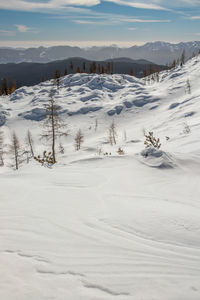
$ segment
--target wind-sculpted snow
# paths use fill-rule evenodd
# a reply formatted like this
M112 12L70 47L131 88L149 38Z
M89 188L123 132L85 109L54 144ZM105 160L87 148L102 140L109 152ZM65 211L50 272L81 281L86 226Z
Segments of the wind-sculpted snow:
M173 109L179 106L181 104L177 102L178 103L172 103L169 107L169 109Z
M60 84L58 90L52 80L33 87L24 87L17 90L11 95L10 100L14 105L18 106L23 104L23 111L18 114L18 116L29 120L40 121L44 119L44 105L48 101L50 92L53 92L55 99L61 107L61 114L65 113L69 116L79 115L83 115L96 112L102 110L105 115L107 114L111 116L120 114L123 110L126 110L134 106L141 107L153 101L157 101L157 99L153 100L151 96L147 94L145 86L143 82L131 76L119 75L105 75L83 74L77 74L73 75L69 75L60 79ZM129 97L131 94L131 102L129 102Z
M21 113L18 115L28 120L40 121L46 118L46 110L43 108L36 108L32 109L33 110L27 112Z
M130 76L114 75L76 74L62 78L58 90L52 80L33 87L24 87L16 91L10 98L6 96L1 97L0 112L3 122L5 164L0 170L0 300L51 300L114 300L200 300L200 294L200 167L200 56L188 62L181 68L161 73L159 82L154 82L148 78L140 80ZM14 171L10 166L12 161L10 154L10 131L15 130L23 147L21 151L26 151L27 147L24 140L27 129L31 131L34 141L34 150L36 155L41 155L44 150L51 151L51 143L41 140L45 112L44 107L52 90L57 104L60 109L59 115L67 125L65 130L68 135L56 140L57 163L50 168L43 167L32 158L28 164L26 158L18 171ZM84 136L84 141L79 152L74 149L74 137L80 128ZM144 143L147 135L151 132L160 146L159 150L152 147L146 148ZM110 126L114 120L116 135L116 144L110 145ZM63 145L64 153L60 153L59 142ZM188 79L191 86L188 90Z
M174 161L173 160L172 156L164 152L153 147L151 147L141 151L141 154L142 158L140 158L140 161L149 166L152 167L163 169L163 168L166 169L176 167L176 165Z
M187 89L187 80L198 73L199 58L195 58L185 66L170 72L163 71L160 76L161 83L147 84L142 80L126 75L109 75L81 74L69 75L60 79L60 84L57 90L53 80L45 82L33 87L23 87L17 90L11 95L10 100L13 104L9 106L13 108L12 118L22 117L29 120L40 121L44 119L44 105L48 101L50 92L53 92L56 101L61 108L60 113L70 116L81 115L93 115L101 111L101 116L117 116L129 112L134 112L146 106L149 111L159 106L161 102L165 102L165 94L169 92L170 98L168 109L174 111L180 108L181 100L176 98L184 92L185 96L181 103L192 102L194 98L189 96ZM192 72L188 72L188 65L192 68ZM14 113L19 110L19 106L22 106L18 114ZM3 120L1 123L5 123L6 119L2 116ZM181 115L189 116L185 112ZM153 107L151 103L156 103Z

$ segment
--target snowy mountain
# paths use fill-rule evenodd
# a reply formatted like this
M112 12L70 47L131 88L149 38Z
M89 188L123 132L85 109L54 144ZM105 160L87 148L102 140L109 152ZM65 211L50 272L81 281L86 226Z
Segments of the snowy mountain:
M5 166L0 168L0 251L1 277L0 299L11 300L44 300L48 299L65 300L98 300L103 299L142 300L198 300L200 296L200 204L199 200L200 156L200 55L188 61L185 65L174 70L161 72L159 81L139 79L126 75L94 75L82 74L68 75L61 80L58 90L51 80L32 87L22 87L9 96L0 97L1 124L5 139ZM10 142L10 131L14 129L22 145L27 129L31 130L34 140L34 149L36 154L41 154L43 150L47 150L48 144L40 139L45 112L44 107L48 100L50 91L54 93L54 98L60 109L60 116L67 124L68 136L61 139L65 154L58 153L58 163L51 168L43 167L36 161L24 162L18 172L9 167L12 159L8 151ZM161 149L144 150L144 133L152 131L156 138L160 137ZM74 135L80 127L84 135L84 141L79 152L74 150ZM109 126L114 120L116 127L116 145L111 146L108 141ZM118 147L124 150L124 155L118 155Z
M159 64L163 65L167 63L172 63L173 60L179 58L184 50L185 50L187 58L192 57L193 53L197 54L200 48L200 41L196 41L192 42L188 42L175 44L164 42L155 42L147 43L141 46L133 46L129 48L120 48L115 45L108 47L93 47L85 49L77 47L63 46L56 46L47 48L43 47L35 48L21 49L7 48L9 49L0 48L0 63L9 63L32 62L40 62L44 63L57 60L61 60L66 59L72 57L81 57L85 59L102 61L103 60L117 58L121 57L125 57L133 59L143 59Z

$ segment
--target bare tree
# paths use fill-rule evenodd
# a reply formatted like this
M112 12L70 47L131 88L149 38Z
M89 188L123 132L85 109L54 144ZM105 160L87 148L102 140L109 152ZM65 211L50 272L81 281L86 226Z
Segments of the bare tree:
M3 136L3 132L1 130L0 133L0 166L3 166L4 165L3 154L4 140Z
M114 63L115 62L111 61L111 74L113 74L114 70Z
M9 95L10 91L9 89L8 82L7 78L4 77L2 80L2 94L5 95Z
M129 74L130 76L134 76L134 70L135 69L131 68Z
M86 71L86 64L85 60L82 64L83 73L87 72Z
M70 61L70 66L71 74L73 71L74 66L72 61Z
M170 67L172 69L174 69L176 67L177 63L175 59L174 59Z
M161 71L157 71L156 76L156 80L158 83L160 79L159 76L159 72Z
M20 159L21 155L20 151L20 147L19 140L15 132L13 131L11 139L10 153L13 155L14 162L14 166L16 170L18 170L20 162L21 162Z
M116 137L117 135L115 122L113 121L110 126L109 129L109 141L111 145L116 144Z
M102 73L101 72L101 66L102 65L98 64L97 69L98 74Z
M62 154L66 153L65 152L65 150L61 142L59 144L59 152Z
M80 67L78 65L76 72L77 73L81 73Z
M97 148L97 154L100 155L102 154L102 147L100 146L98 147Z
M81 146L82 142L83 144L84 138L84 137L82 133L81 129L79 129L76 134L75 139L75 148L77 151L80 150Z
M66 136L69 134L63 129L67 126L66 125L62 120L59 115L59 112L61 108L57 105L56 106L55 100L53 94L52 90L49 96L49 100L47 105L45 106L46 110L46 118L44 122L44 129L45 129L42 135L42 138L46 138L46 139L51 141L52 155L53 159L53 163L56 163L56 142L57 138L62 136Z
M188 134L191 133L191 130L189 125L185 122L184 124L184 128L183 132L184 134Z
M31 133L30 130L28 130L26 135L25 142L27 147L26 151L27 155L27 162L29 162L29 159L33 157L34 157L34 141Z
M14 79L11 84L10 90L10 94L12 94L16 89L16 82Z
M99 120L95 119L95 133L97 131L98 125L98 121Z
M185 52L185 50L183 50L180 60L180 65L183 66L185 62L186 57Z
M189 79L187 79L186 84L186 92L189 94L191 94L191 85Z
M111 62L107 62L106 66L107 74L111 74Z
M54 80L55 84L57 87L57 89L59 89L60 83L60 79L61 75L59 70L56 70L54 74Z

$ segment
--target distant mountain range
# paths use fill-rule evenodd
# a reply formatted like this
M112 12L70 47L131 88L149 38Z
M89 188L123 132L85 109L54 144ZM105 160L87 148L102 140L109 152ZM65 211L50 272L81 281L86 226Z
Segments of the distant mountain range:
M46 63L18 63L0 64L0 80L4 77L8 79L9 84L11 84L11 81L15 80L17 84L17 87L34 85L39 83L43 80L46 80L54 78L55 71L59 70L62 77L67 70L67 74L72 73L76 73L79 67L81 72L90 73L90 67L93 61L83 59L83 58L74 57L66 60L60 60L52 62ZM145 60L134 60L127 58L119 58L111 60L101 61L96 62L97 72L99 67L106 69L109 62L113 62L113 73L118 74L129 74L132 69L134 76L139 77L137 78L143 77L143 72L151 67L151 69L155 70L162 70L166 69L166 66L158 65ZM73 65L73 69L70 68L71 61ZM85 63L85 70L83 70L83 63Z
M22 49L6 48L0 48L0 64L13 63L30 62L45 63L57 60L61 60L73 57L81 57L85 59L99 61L103 61L109 59L124 57L130 58L135 60L142 59L154 62L154 63L163 65L167 63L171 63L175 59L181 56L184 49L187 58L191 57L194 52L196 55L200 48L200 41L195 41L193 42L184 42L176 44L169 43L165 42L155 42L147 43L141 46L133 46L129 48L120 48L116 46L102 47L97 47L85 48L66 46L56 46L47 48L43 47L35 48Z

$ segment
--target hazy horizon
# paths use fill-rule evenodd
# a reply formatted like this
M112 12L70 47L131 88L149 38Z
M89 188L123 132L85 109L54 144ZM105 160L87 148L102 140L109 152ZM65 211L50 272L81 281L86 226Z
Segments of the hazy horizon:
M0 48L32 48L46 47L63 46L67 46L83 48L102 47L110 47L114 46L124 48L128 48L134 46L143 46L148 43L155 43L157 42L174 44L196 42L200 42L200 38L195 40L181 41L165 41L161 40L138 42L130 41L125 42L113 41L114 42L108 41L87 41L83 42L77 41L44 41L46 42L40 41L36 41L24 43L25 42L14 41L4 42L0 42Z

